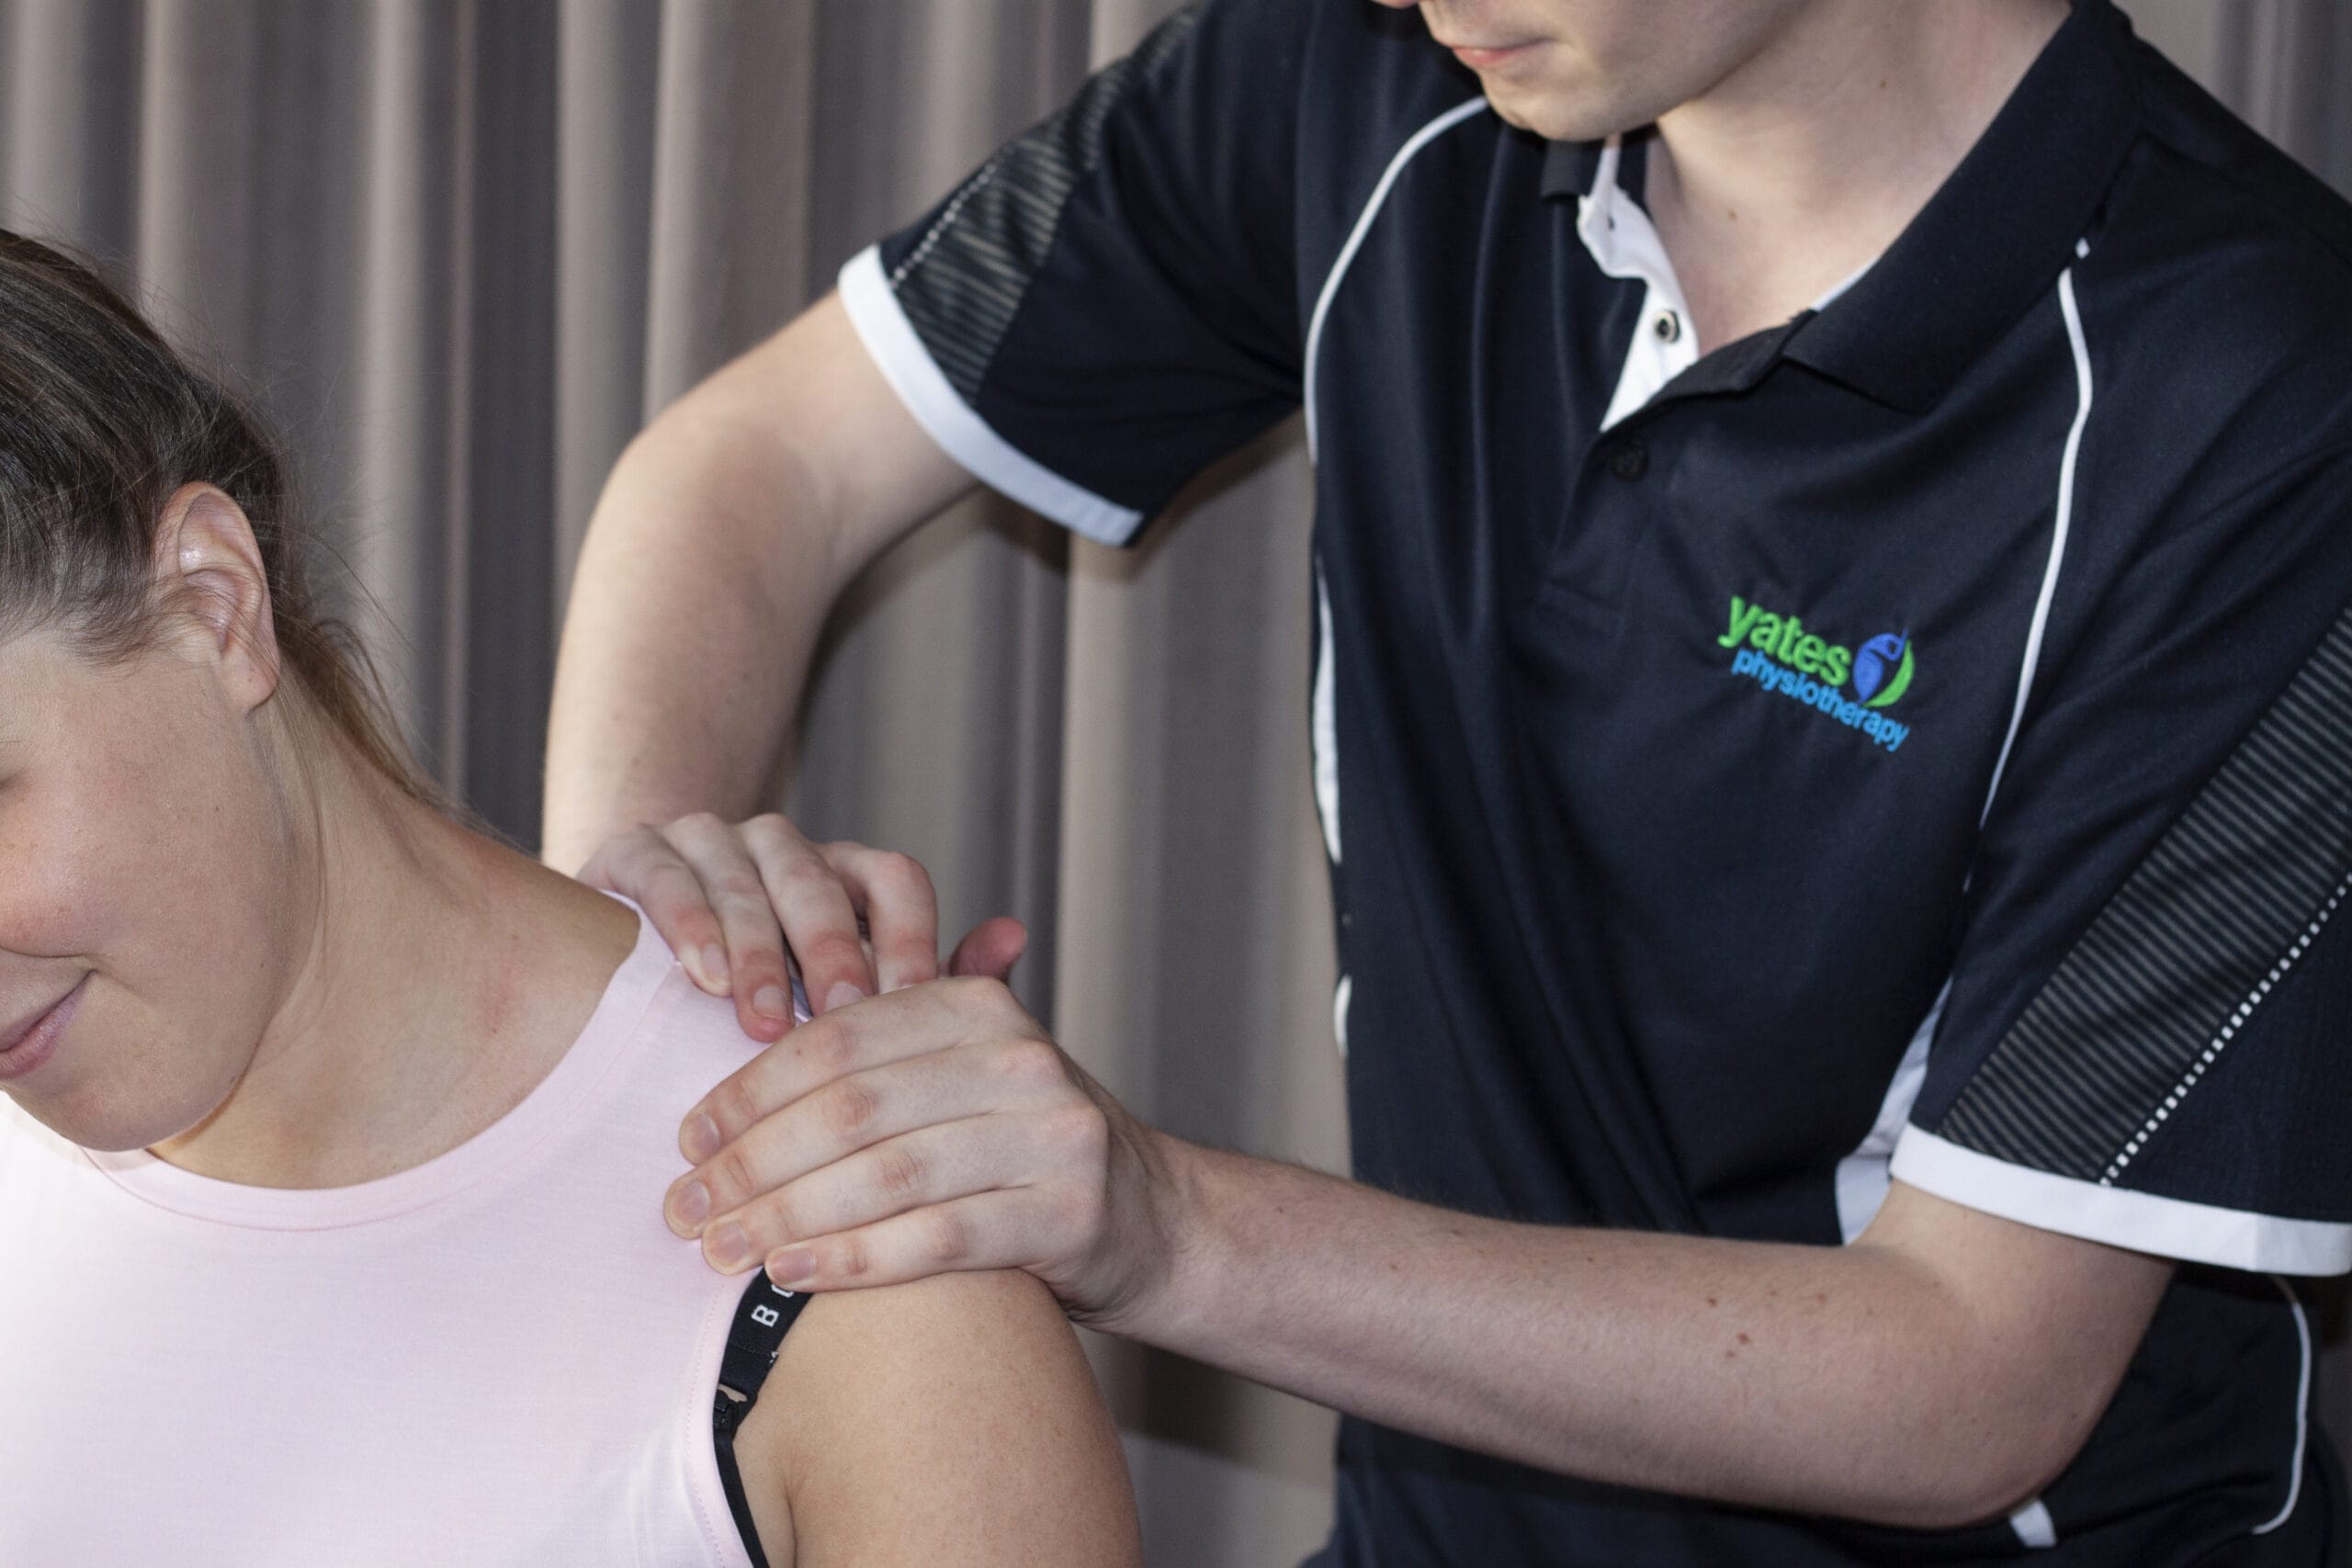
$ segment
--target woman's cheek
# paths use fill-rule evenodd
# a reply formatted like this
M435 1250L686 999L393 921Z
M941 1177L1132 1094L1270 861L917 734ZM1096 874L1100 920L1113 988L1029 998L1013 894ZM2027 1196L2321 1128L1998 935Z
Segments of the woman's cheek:
M90 852L94 847L80 822L54 812L42 813L28 790L18 788L0 798L0 864L7 868L0 877L0 950L37 957L69 957L90 953L103 923L98 912L106 898L99 883L112 869Z

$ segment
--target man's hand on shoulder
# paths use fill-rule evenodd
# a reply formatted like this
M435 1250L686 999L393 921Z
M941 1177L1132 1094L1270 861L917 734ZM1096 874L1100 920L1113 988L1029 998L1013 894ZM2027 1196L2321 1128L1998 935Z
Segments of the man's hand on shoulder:
M700 1237L712 1265L730 1272L763 1262L779 1285L824 1291L895 1283L947 1271L1021 1268L1042 1279L1077 1315L1114 1323L1168 1269L1165 1153L1160 1136L1136 1121L1057 1046L998 979L964 976L921 984L831 1012L801 1027L719 1085L687 1119L681 1145L697 1166L673 1187L665 1211L674 1230Z
M1043 1280L1075 1314L1115 1323L1168 1269L1166 1141L1134 1119L1056 1043L1003 984L1027 940L1020 922L1001 917L975 927L943 966L938 956L936 900L928 875L912 858L848 842L815 843L778 815L733 825L703 814L620 836L596 852L581 877L635 899L706 991L733 997L747 1033L771 1046L715 1089L682 1122L681 1149L695 1167L671 1188L664 1213L678 1234L700 1238L712 1266L731 1273L764 1263L780 1286L821 1292L893 1284L950 1271L1023 1268ZM789 1020L786 949L797 957L816 1017L796 1028Z
M642 827L609 839L578 872L580 879L638 902L698 986L714 996L733 996L746 1034L763 1042L777 1041L793 1025L786 950L797 959L811 1011L820 1015L865 998L939 976L937 898L927 873L912 857L847 841L815 843L781 815L765 814L736 825L700 812L661 826ZM999 916L967 933L945 966L951 974L1005 979L1025 949L1026 931L1017 920Z

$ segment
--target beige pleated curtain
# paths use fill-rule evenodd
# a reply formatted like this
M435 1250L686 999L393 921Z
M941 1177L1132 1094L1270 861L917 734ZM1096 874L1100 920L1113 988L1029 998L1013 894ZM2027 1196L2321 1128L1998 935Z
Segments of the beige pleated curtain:
M867 240L912 218L1005 136L1053 108L1091 68L1127 49L1176 0L0 0L0 223L78 245L135 288L162 321L254 392L290 443L317 527L359 588L350 598L436 772L504 831L535 843L545 705L568 573L603 477L631 433L694 380L789 317ZM779 759L775 795L809 829L908 849L933 868L951 926L1005 909L1034 928L1023 994L1129 1104L1176 1132L1341 1169L1346 1147L1329 1008L1329 918L1306 774L1308 479L1289 432L1232 459L1131 555L1077 542L996 498L967 502L868 574L830 631L794 757ZM1177 1359L1096 1343L1096 1359L1127 1434L1152 1562L1205 1568L1295 1562L1328 1526L1329 1416ZM2142 0L2130 8L2174 56L2323 174L2352 185L2352 6L2340 0Z

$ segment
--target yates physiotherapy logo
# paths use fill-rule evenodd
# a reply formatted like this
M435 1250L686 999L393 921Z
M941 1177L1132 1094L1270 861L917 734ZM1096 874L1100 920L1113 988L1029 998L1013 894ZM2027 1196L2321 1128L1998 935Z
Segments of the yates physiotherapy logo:
M1912 728L1886 713L1908 692L1916 669L1915 650L1908 632L1876 635L1854 649L1807 631L1798 615L1778 614L1734 594L1726 631L1716 639L1722 648L1736 649L1729 673L1752 679L1765 691L1779 694L1866 736L1891 753L1898 749Z

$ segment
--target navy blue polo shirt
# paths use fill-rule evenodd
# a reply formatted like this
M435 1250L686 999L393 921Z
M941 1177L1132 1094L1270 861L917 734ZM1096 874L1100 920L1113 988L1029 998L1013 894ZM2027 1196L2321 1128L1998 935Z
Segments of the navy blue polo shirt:
M2012 1517L1930 1534L1751 1511L1581 1483L1348 1420L1329 1564L1539 1563L2320 1563L2345 1527L2329 1448L2310 1427L2312 1333L2291 1278L2352 1269L2352 916L2340 917L2352 853L2352 212L2142 44L2105 0L2085 0L1942 190L1874 264L1785 323L1700 356L1641 196L1650 138L1554 145L1503 124L1416 17L1354 0L1213 0L1182 12L912 225L849 265L842 293L866 346L923 427L981 479L1095 539L1125 542L1201 468L1304 405L1317 462L1317 770L1346 979L1337 1003L1359 1178L1415 1198L1510 1219L1838 1246L1866 1226L1894 1178L1979 1210L2183 1265L2113 1403L2074 1466Z

